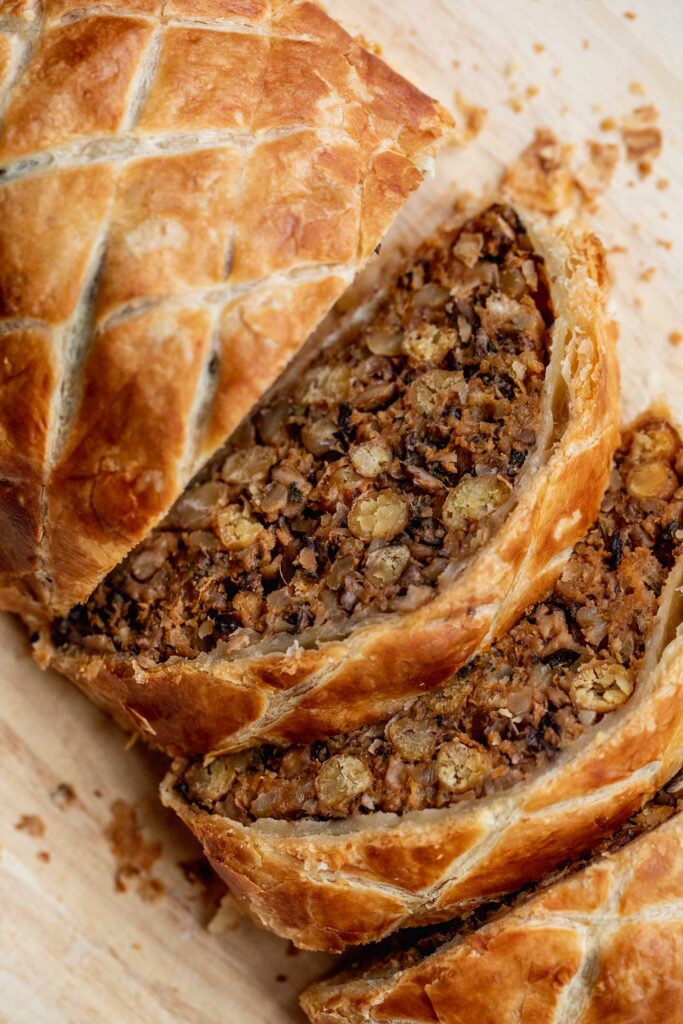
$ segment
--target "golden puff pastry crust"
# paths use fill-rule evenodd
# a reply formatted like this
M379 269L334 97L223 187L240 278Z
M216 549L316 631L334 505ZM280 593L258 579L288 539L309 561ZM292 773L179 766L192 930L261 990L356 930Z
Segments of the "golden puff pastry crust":
M69 0L20 0L3 6L0 28L0 350L0 606L34 617L44 608L62 612L84 598L166 511L188 480L266 389L366 261L408 196L418 186L451 120L443 109L365 50L316 5L302 0L111 0L95 5Z
M534 226L522 218L535 251L544 261L555 317L550 333L551 352L543 386L535 446L516 487L514 504L490 539L469 558L456 575L419 609L378 615L371 624L358 625L340 638L268 653L248 649L235 656L213 651L190 658L172 657L158 664L129 652L99 653L76 646L41 646L40 656L66 675L126 727L142 733L146 741L173 754L188 755L245 748L262 741L285 744L350 729L381 717L412 695L438 687L477 650L510 627L524 609L540 597L559 574L572 547L595 520L618 438L619 400L613 333L604 312L605 274L602 250L595 238L575 229Z
M520 1021L560 1024L618 1024L628 1021L651 1024L683 1018L683 816L680 811L653 829L535 893L530 899L502 910L494 919L461 935L457 929L432 951L411 964L399 958L315 983L303 994L301 1003L312 1024L357 1024L425 1022L444 1024L516 1024Z
M305 948L339 951L348 945L373 942L398 929L442 921L537 879L566 859L582 855L650 799L679 769L683 760L683 721L678 713L683 685L683 636L676 634L682 615L680 588L683 577L683 559L679 558L668 574L630 696L617 709L588 725L579 737L504 789L477 798L398 814L376 811L334 820L311 817L289 820L261 817L243 825L228 808L220 812L188 796L185 761L177 760L164 783L162 796L199 838L214 867L262 924Z

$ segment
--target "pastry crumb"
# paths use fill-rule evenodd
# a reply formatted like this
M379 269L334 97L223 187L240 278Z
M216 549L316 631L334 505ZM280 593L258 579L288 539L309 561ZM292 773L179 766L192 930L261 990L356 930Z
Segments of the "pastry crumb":
M671 251L673 248L673 242L669 240L657 238L656 241L657 246L666 250L667 251Z
M531 142L522 153L519 159L509 167L503 178L502 187L517 200L530 209L552 216L570 205L574 189L574 181L569 162L571 147L560 143L552 131L546 128L538 128Z
M613 143L602 143L596 140L587 140L586 146L588 151L587 161L576 171L575 180L582 193L586 204L591 211L596 210L596 200L609 186L613 178L619 158L619 147Z
M141 878L138 885L138 893L145 902L155 902L165 895L166 889L164 883L160 880L154 877Z
M212 934L223 934L237 930L240 926L243 914L235 898L231 893L227 892L221 900L217 911L207 925L207 930Z
M627 159L635 163L656 158L662 150L662 132L658 125L659 115L657 108L650 104L635 109L629 114L621 119L620 124L622 139L626 149Z
M484 127L488 113L485 108L469 103L458 90L455 95L455 101L458 117L456 121L456 127L454 131L454 140L459 145L466 145L478 136Z
M680 346L683 341L683 332L679 331L673 331L669 333L668 338L669 342L672 346L676 347Z
M535 42L532 47L535 53L540 54L544 52L545 48L544 44L539 42Z
M202 857L178 862L179 867L188 883L195 887L196 894L209 909L213 909L215 913L226 893L226 886L216 873L212 869L207 859Z
M599 127L601 131L614 131L617 127L617 123L614 117L606 117L600 122Z
M650 281L655 276L656 272L656 268L651 266L643 271L640 275L640 279L644 281Z
M597 198L610 186L619 158L619 146L588 139L586 143L587 156L582 165L575 171L572 164L573 147L558 140L551 130L543 128L538 130L532 142L505 174L502 185L517 200L533 210L552 216L573 206L586 208L593 213L597 207Z
M623 17L628 20L636 20L637 16L636 13L629 10L630 11L627 11L623 12Z
M590 41L587 37L582 40L582 49L586 49L590 48Z
M40 838L44 836L46 831L45 824L40 816L32 814L24 814L14 826L17 831L25 831L31 838Z
M64 810L71 806L76 801L76 793L73 787L67 783L60 783L50 795L51 799L60 810Z
M659 178L656 183L657 190L664 191L668 189L670 183L668 179L664 178Z
M379 57L381 57L383 52L380 44L368 40L363 34L360 34L355 37L355 40L361 47Z
M117 892L128 892L128 882L137 882L137 890L140 896L147 901L158 899L165 890L163 883L151 875L151 868L161 855L162 847L161 842L144 839L139 825L136 808L119 798L111 804L111 819L105 830L105 835L109 842L111 851L117 864L115 874L115 888Z
M630 82L628 87L630 92L635 95L639 95L643 96L646 94L646 90L644 86L641 82L637 81Z
M49 863L51 859L50 853L45 850L39 850L36 855L38 860L44 863Z

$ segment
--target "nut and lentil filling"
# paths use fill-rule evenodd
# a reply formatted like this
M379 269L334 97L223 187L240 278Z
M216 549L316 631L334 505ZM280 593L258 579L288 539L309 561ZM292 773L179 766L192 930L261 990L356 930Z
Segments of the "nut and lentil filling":
M305 817L328 819L379 811L396 812L446 806L508 788L557 755L591 726L626 703L633 692L668 573L683 548L683 447L677 432L664 420L651 415L623 438L597 522L575 550L555 588L490 649L472 659L441 690L413 700L387 721L313 743L282 749L266 746L189 767L179 787L185 798L246 824L263 817L294 820Z
M495 205L470 220L448 240L424 248L363 327L320 352L299 377L269 397L183 494L161 525L98 587L89 601L52 625L54 645L74 644L99 651L123 651L161 662L174 655L189 658L210 650L229 655L258 643L288 643L312 628L320 639L374 614L415 609L430 599L443 576L484 542L513 500L516 481L535 445L553 320L542 261L512 208Z

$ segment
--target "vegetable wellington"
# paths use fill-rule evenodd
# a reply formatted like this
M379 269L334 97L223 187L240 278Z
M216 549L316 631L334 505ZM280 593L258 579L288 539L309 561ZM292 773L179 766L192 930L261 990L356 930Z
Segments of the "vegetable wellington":
M379 719L418 693L438 687L479 648L509 627L529 604L544 593L596 516L618 435L617 379L611 330L603 315L604 275L601 249L594 239L567 230L535 229L508 206L493 205L450 227L419 250L409 265L352 325L286 377L179 499L165 521L97 588L90 600L54 622L40 654L151 743L177 755L237 750L262 741L302 742Z
M212 759L177 762L165 785L165 799L200 838L214 866L263 923L302 946L338 950L348 944L373 941L400 927L437 922L526 884L567 858L580 855L642 805L682 764L683 719L679 713L683 667L683 640L674 637L680 620L683 573L683 443L664 416L652 412L624 434L597 522L578 544L558 581L512 628L455 674L441 690L412 699L382 722L285 749L270 745Z

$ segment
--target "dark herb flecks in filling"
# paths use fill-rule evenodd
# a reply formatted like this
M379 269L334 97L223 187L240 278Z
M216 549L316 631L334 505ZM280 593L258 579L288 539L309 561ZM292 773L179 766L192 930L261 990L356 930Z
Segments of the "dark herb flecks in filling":
M425 250L360 333L322 352L297 381L268 400L190 486L161 525L97 589L89 601L53 624L55 645L73 644L99 651L123 651L163 662L173 655L192 657L203 651L234 652L277 634L287 647L287 636L380 612L414 609L430 599L444 570L484 542L534 446L549 345L550 303L541 263L513 210L496 205L467 223L448 246Z
M398 812L448 805L508 788L554 757L588 727L626 703L634 689L639 665L651 634L667 574L683 546L683 446L676 432L664 421L652 417L642 422L617 453L612 477L597 523L578 545L553 591L490 649L472 660L441 690L414 700L388 721L314 743L284 749L263 747L189 768L182 787L187 798L245 823L261 817L295 819L304 817L337 818L375 811Z

